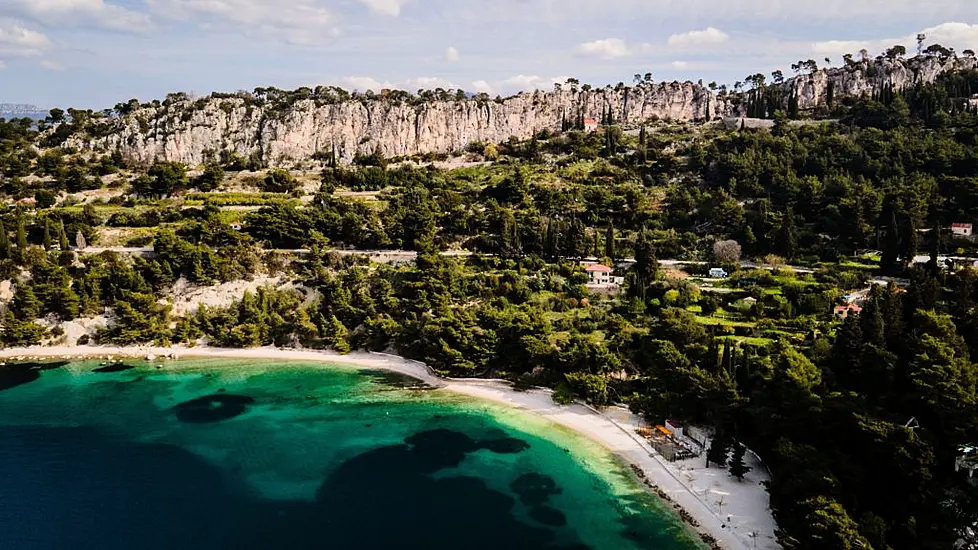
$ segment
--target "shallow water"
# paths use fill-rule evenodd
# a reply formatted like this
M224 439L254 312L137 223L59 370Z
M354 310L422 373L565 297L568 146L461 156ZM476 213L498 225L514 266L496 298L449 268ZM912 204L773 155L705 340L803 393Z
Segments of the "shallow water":
M94 361L2 374L0 386L0 548L26 549L417 548L431 549L686 549L702 547L667 508L633 479L626 467L601 447L543 419L495 404L426 388L394 375L309 364L262 361L197 360L168 363L162 370L138 361L126 364L135 368L105 368Z

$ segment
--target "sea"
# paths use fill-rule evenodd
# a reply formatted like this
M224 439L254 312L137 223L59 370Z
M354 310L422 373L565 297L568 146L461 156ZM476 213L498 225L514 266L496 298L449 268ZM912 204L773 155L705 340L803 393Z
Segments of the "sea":
M669 507L641 485L625 463L596 443L538 416L494 403L430 388L401 375L318 364L261 360L205 359L152 364L138 361L105 364L98 361L32 363L0 365L0 548L77 550L230 549L535 549L684 550L706 548Z

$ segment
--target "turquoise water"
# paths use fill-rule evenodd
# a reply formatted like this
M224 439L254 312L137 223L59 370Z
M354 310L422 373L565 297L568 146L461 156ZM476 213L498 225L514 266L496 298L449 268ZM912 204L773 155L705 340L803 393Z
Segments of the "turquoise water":
M391 548L458 549L689 549L702 547L671 512L634 480L625 466L600 447L541 418L493 404L423 387L398 376L317 365L260 361L198 360L167 364L162 369L141 362L104 368L97 362L77 362L46 369L0 367L0 548L51 549Z

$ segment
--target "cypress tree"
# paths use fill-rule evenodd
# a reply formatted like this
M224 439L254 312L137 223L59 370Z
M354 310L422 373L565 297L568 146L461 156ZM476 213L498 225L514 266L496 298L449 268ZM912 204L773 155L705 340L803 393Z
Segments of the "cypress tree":
M63 220L61 220L59 226L58 236L59 242L59 247L61 251L66 251L69 249L69 245Z
M9 259L11 256L11 247L8 233L2 221L0 221L0 259Z
M593 255L596 259L600 257L600 237L598 231L594 231L593 236Z
M545 239L544 246L547 257L552 261L557 258L557 236L556 232L555 221L548 218L545 230Z
M16 232L17 246L20 251L25 251L28 245L26 234L25 222L24 222L23 218L18 219Z
M635 257L636 263L632 270L635 274L637 278L637 282L643 289L651 284L656 280L658 273L658 263L655 252L654 244L647 230L643 230L639 235L635 250Z
M43 236L42 241L43 246L46 251L50 251L52 242L50 223L50 221L46 219L45 223Z
M779 253L787 259L792 259L797 249L797 230L794 218L793 209L789 206L783 214L781 223L777 235L777 248Z
M615 231L613 221L610 220L606 232L605 243L605 256L613 260L616 259L615 240Z

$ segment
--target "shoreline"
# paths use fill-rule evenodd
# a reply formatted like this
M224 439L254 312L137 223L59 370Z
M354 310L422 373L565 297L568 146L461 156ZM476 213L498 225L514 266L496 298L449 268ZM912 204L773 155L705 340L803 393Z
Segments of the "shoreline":
M708 546L730 550L746 550L750 548L781 548L774 540L773 518L768 518L769 527L760 532L756 525L729 525L691 488L682 482L679 469L672 467L634 432L643 421L622 407L609 407L602 411L584 404L558 405L553 402L549 389L513 390L507 383L497 380L469 379L445 379L438 376L425 364L397 356L371 352L359 352L343 355L328 351L282 349L271 347L241 349L202 347L107 346L43 347L0 349L0 362L13 360L56 359L70 360L130 358L146 360L201 359L261 359L318 362L369 370L382 370L410 376L435 388L497 403L548 419L593 441L628 463L640 482L662 499Z

